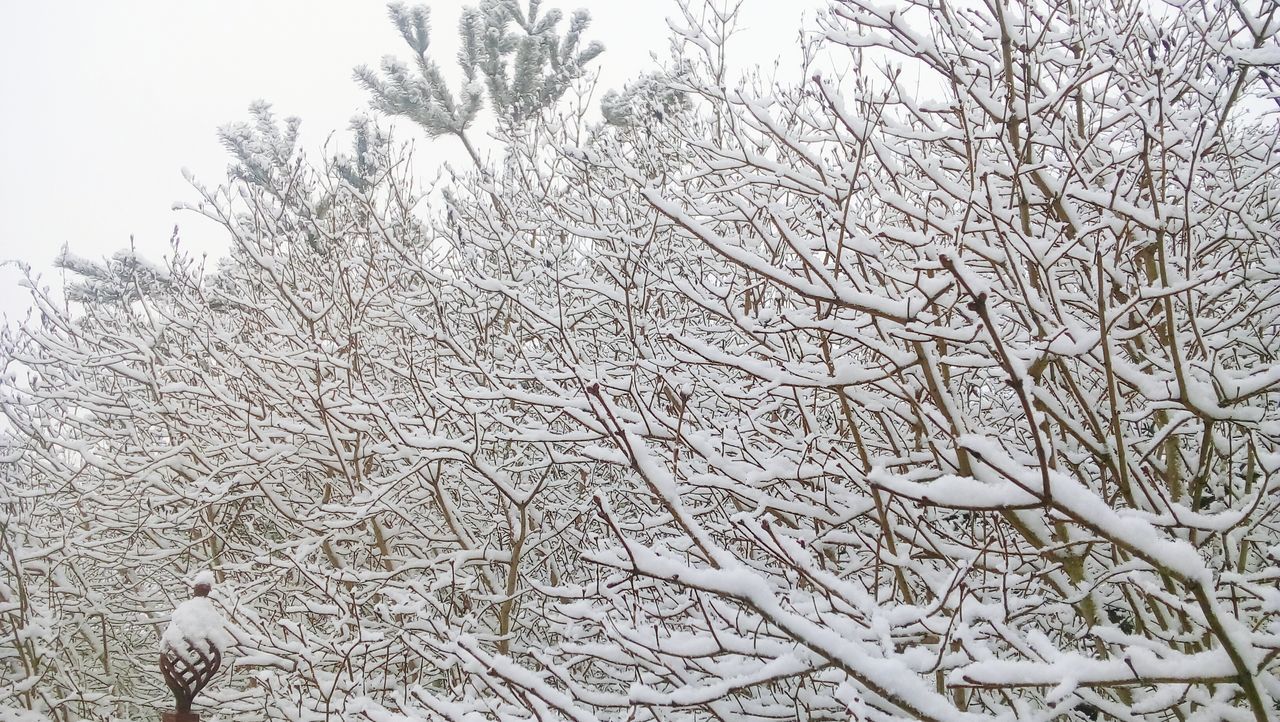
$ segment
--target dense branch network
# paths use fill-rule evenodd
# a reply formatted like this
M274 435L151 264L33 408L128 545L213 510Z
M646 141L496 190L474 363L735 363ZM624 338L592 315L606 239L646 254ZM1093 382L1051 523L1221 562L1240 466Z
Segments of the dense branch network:
M606 97L603 124L564 108L595 46L579 50L585 16L556 36L560 14L494 2L463 15L465 91L452 96L428 51L426 10L393 6L392 19L417 59L359 74L380 110L466 142L477 165L427 211L406 150L372 120L355 123L353 150L313 168L298 150L297 125L256 106L253 122L222 131L235 161L227 187L200 190L195 211L219 223L233 244L214 269L177 252L162 269L124 253L101 265L66 254L61 264L80 278L64 303L33 286L38 318L3 335L5 450L0 596L0 701L64 718L106 718L159 703L158 682L128 665L150 657L173 580L198 567L218 570L220 599L239 635L232 674L207 694L236 719L661 720L1269 719L1277 713L1280 418L1280 143L1274 113L1280 10L1264 2L883 3L834 2L809 37L802 83L726 82L734 9L683 7L672 65ZM501 164L486 165L465 135L484 91L500 120Z

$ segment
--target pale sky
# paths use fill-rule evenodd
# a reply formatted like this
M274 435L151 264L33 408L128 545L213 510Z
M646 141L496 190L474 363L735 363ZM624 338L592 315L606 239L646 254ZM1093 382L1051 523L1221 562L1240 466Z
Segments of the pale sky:
M246 119L248 103L260 98L271 102L279 115L301 117L303 142L313 159L330 131L344 131L350 118L366 108L366 96L351 78L357 64L375 65L384 54L407 55L379 0L0 0L0 260L20 259L43 271L46 284L61 287L51 262L65 242L78 255L98 259L128 245L131 233L143 255L160 260L176 223L186 249L218 255L226 244L217 227L189 212L171 211L174 201L195 201L194 192L181 175L185 167L207 186L222 184L228 159L214 132L226 122ZM679 15L674 0L546 0L543 7L588 8L594 21L585 38L602 41L608 50L596 62L604 89L616 87L651 66L650 53L667 57L667 17ZM801 15L823 5L821 0L745 0L742 33L732 46L736 65L771 64L777 57L795 67ZM456 48L456 23L462 0L432 1L434 45L447 68ZM13 267L0 268L0 314L19 319L29 304ZM448 139L430 141L413 132L424 178L440 159L457 162L463 157ZM410 129L400 122L398 136L408 138Z

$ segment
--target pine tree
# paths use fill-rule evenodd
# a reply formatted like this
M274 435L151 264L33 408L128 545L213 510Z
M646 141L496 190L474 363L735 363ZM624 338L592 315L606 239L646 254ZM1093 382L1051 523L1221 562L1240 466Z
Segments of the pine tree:
M585 70L586 64L604 52L602 44L592 41L582 48L582 35L591 21L585 10L574 11L562 35L557 29L563 14L555 9L540 13L541 0L530 0L523 10L517 0L486 0L477 7L465 7L459 22L461 47L456 60L465 81L456 93L451 90L437 61L430 53L430 9L426 6L388 5L391 21L413 53L412 67L391 56L383 59L380 74L367 66L356 69L356 78L371 94L374 107L390 115L405 117L420 125L432 137L452 135L460 139L478 166L480 157L465 132L475 120L486 96L499 123L513 128L555 103Z

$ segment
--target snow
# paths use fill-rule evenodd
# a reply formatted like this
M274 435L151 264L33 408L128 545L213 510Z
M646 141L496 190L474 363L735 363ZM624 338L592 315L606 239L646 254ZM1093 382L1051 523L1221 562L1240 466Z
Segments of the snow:
M1160 7L1081 0L1075 13L1054 12L1049 3L967 3L956 12L905 0L845 0L815 20L814 61L792 84L782 69L730 84L719 74L719 16L681 5L683 42L669 68L609 97L609 125L560 104L534 121L496 124L497 149L422 186L412 156L366 119L352 148L309 157L264 106L222 133L235 162L226 188L197 187L194 209L230 240L229 256L208 268L180 251L156 265L122 252L99 262L63 255L82 292L69 300L40 297L41 317L0 333L0 413L4 413L0 568L0 698L39 708L70 699L60 717L140 716L133 690L154 688L153 622L166 649L213 648L239 654L212 694L223 717L241 720L726 720L826 719L1035 720L1100 715L1132 721L1266 719L1280 693L1280 502L1280 150L1261 67L1275 55L1254 2ZM421 125L442 144L485 134L447 99L414 61L361 75L384 109ZM181 579L218 593L178 604L154 580Z
M221 652L225 651L234 641L228 629L227 622L208 597L194 597L179 604L175 609L161 639L161 649L175 651L186 656L191 656L194 649L206 652L211 647Z

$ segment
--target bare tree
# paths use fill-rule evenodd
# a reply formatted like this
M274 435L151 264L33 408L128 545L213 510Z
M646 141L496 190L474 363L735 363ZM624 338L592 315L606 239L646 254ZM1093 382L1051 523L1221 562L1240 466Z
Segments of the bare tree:
M579 74L578 36L540 43L536 8L493 3L470 21L525 30L495 44L493 68L470 62L496 104L516 91L515 52L541 63L546 94L504 104L499 160L453 179L434 207L412 177L412 156L373 120L353 124L354 147L313 167L297 148L297 125L256 106L251 122L222 131L234 160L226 187L200 190L194 210L224 227L230 254L210 270L178 251L162 268L127 253L101 263L64 256L61 264L81 280L61 303L32 283L40 318L3 336L5 448L0 626L3 701L67 720L130 715L163 699L144 668L177 578L208 565L221 576L215 595L238 630L231 676L213 697L237 719L1054 719L1268 719L1276 714L1278 524L1280 145L1274 112L1280 10L1264 2L1039 0L1005 3L836 1L807 37L800 83L734 75L728 61L736 7L683 5L671 65L607 97L603 124L593 121ZM381 110L421 122L433 136L441 100L392 66L363 76ZM392 16L432 81L425 13L398 6Z

